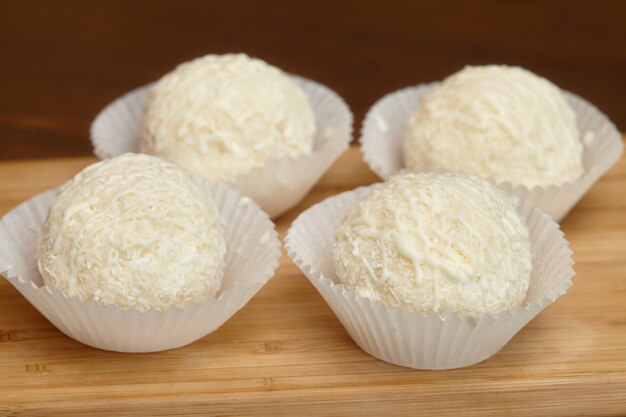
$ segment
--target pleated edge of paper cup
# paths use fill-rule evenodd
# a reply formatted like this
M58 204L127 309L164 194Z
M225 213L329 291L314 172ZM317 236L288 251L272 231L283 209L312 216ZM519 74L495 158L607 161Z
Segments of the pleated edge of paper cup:
M600 161L586 169L582 176L574 180L565 182L559 185L551 185L546 187L538 185L531 187L520 184L515 186L506 181L493 183L513 193L529 194L539 192L549 194L566 187L574 188L589 178L597 177L590 183L592 184L609 170L613 165L619 161L624 150L624 144L620 133L614 123L600 110L594 105L585 99L571 92L561 89L570 105L572 101L583 107L584 111L591 111L602 119L603 126L608 132L605 146L607 150L603 153L608 155ZM389 105L399 98L408 95L423 94L435 87L440 81L420 84L403 88L387 94L374 103L367 112L361 127L359 140L361 152L366 163L373 172L382 179L387 179L403 170L392 172L379 163L379 159L371 152L368 144L380 140L380 135L374 135L369 132L378 122L380 108ZM593 140L590 146L599 146L598 141ZM575 111L577 118L581 115L582 111ZM585 131L580 132L582 142ZM587 145L584 145L584 152L587 152Z
M379 129L388 129L387 121L381 118L379 114L381 108L386 107L400 98L425 93L440 83L438 80L432 82L419 84L415 86L410 86L402 88L386 94L375 102L367 111L360 128L359 137L358 141L363 159L369 168L380 178L385 180L399 172L391 172L379 163L379 158L376 157L376 153L370 150L370 145L380 140L380 135L369 134L375 125Z
M162 311L151 308L145 311L141 311L133 307L125 309L120 308L115 305L103 305L94 300L82 301L79 296L68 296L65 292L52 289L45 284L38 286L32 280L21 277L10 264L0 264L0 272L12 285L29 293L45 293L57 297L62 296L64 300L87 306L92 306L103 311L110 311L115 310L121 312L133 311L140 314L152 314L165 315L172 310L184 311L187 307L207 303L217 303L240 294L255 294L270 281L279 265L282 246L274 224L269 217L253 200L246 201L246 206L256 212L256 217L261 216L256 220L267 224L263 227L268 227L270 234L268 243L274 246L272 257L273 261L267 266L267 270L251 283L246 285L235 281L230 288L221 291L217 297L209 296L199 302L192 302L181 308L173 305ZM240 200L245 197L233 187L229 185L214 183L204 179L193 177L194 182L204 184L212 194L221 188L226 192L236 193ZM0 219L1 223L6 222L5 217L16 210L27 204L31 201L51 192L58 192L62 185L44 191L33 196L15 207Z
M133 100L137 100L136 96L143 94L147 96L149 89L154 83L150 83L137 87L136 87L116 98L103 107L92 121L89 130L89 136L94 155L100 159L108 159L116 156L107 151L103 146L103 141L99 139L98 132L102 123L105 123L112 113L118 111L118 107L122 106L126 101Z
M284 157L269 160L263 165L252 168L248 173L240 175L226 184L235 185L244 183L247 177L253 178L266 169L270 169L279 164L289 163L299 167L303 161L313 158L320 154L328 152L332 149L331 156L334 160L348 148L353 136L354 128L354 116L347 103L340 95L329 87L325 85L298 75L288 74L288 76L304 89L303 85L315 88L321 91L334 101L338 112L342 112L347 124L347 134L339 140L326 140L308 154L304 154L294 157ZM117 107L134 96L145 93L155 83L149 83L142 86L135 88L113 100L102 109L93 120L90 127L90 139L95 155L100 159L106 159L116 156L105 150L102 145L97 133L98 127L109 115L113 111L117 111ZM310 100L309 94L305 91L308 99ZM324 134L316 132L316 134Z
M401 316L408 320L435 320L442 323L451 320L464 321L474 325L480 320L486 317L494 323L500 320L508 320L521 313L536 315L564 295L573 285L573 279L575 272L573 268L574 262L569 244L559 226L550 216L530 204L518 199L519 204L530 210L529 214L540 214L540 222L545 222L554 228L553 233L557 234L557 242L561 247L559 251L563 256L567 257L567 263L563 265L564 271L568 276L561 284L539 300L534 302L527 302L511 311L503 311L496 315L487 313L480 315L465 315L451 314L441 315L437 313L427 314L417 311L407 312L398 307L388 307L369 298L360 296L350 289L341 284L336 284L313 265L306 263L294 247L292 243L293 235L303 218L310 215L324 204L333 204L337 206L345 204L338 201L350 194L359 193L363 197L375 187L381 186L380 182L372 185L361 187L335 195L312 206L299 215L290 228L285 239L285 247L289 257L311 282L316 288L322 297L325 298L317 286L328 288L339 303L355 303L370 310L376 315L384 315L388 317ZM387 361L375 353L363 349L369 354L379 359ZM480 360L462 367L469 366L487 359L492 355L490 355ZM334 312L335 310L329 301L324 299ZM362 347L360 341L355 340L358 346ZM389 362L404 367L410 366ZM518 331L525 327L526 323L516 331ZM434 368L414 368L418 369L436 369ZM454 369L452 368L437 368L441 369Z

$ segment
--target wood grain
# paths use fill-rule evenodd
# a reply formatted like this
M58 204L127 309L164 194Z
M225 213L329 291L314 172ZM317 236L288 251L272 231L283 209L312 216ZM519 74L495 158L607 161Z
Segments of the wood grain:
M458 0L426 1L402 0L373 2L321 0L298 2L286 0L256 1L244 0L128 1L96 0L18 1L0 0L0 159L89 155L88 127L95 116L110 101L133 88L151 82L181 62L208 53L248 52L288 71L319 81L336 90L354 110L357 130L366 110L382 95L406 86L440 79L468 65L499 63L524 66L594 103L612 119L622 131L626 131L626 109L623 98L626 81L626 2L612 0L562 0L542 1Z
M532 415L577 416L626 415L626 238L626 162L624 158L588 194L562 224L574 252L576 275L574 287L521 331L500 353L480 364L464 369L445 371L415 371L391 365L368 356L355 345L320 296L285 255L276 275L243 310L216 332L185 348L150 354L119 354L92 349L68 338L46 321L5 279L0 281L0 416L9 415L137 415L362 415L366 413L388 415ZM5 213L22 200L66 180L94 158L0 162L0 213ZM332 194L376 181L376 177L364 166L356 147L344 154L301 205L277 221L282 236L298 212Z

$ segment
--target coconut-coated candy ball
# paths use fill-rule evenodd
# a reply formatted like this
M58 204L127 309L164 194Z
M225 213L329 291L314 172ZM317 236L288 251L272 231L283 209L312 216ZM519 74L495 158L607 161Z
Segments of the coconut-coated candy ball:
M468 67L446 79L426 95L421 104L409 119L405 133L403 157L407 168L417 170L441 170L473 174L490 179L498 183L507 182L514 186L523 185L528 188L537 187L558 186L575 180L583 174L583 146L577 126L576 116L560 89L547 80L519 67L491 66Z
M83 301L95 301L103 305L114 305L123 309L134 307L143 312L151 308L162 311L172 306L181 308L192 302L199 302L215 294L220 288L224 266L225 242L222 233L222 220L210 194L194 183L189 175L170 163L152 156L129 153L91 165L83 170L64 186L52 204L39 239L37 254L38 265L46 285L53 290L61 290L68 296L77 296Z
M269 160L308 154L312 152L315 129L315 118L306 94L290 77L277 68L242 54L209 55L181 64L173 71L165 75L151 88L144 113L141 151L161 157L172 162L196 176L219 182L233 182L238 176L246 174L255 167L262 166Z
M423 313L494 314L520 306L525 298L532 270L532 259L528 228L520 217L510 196L492 184L475 176L461 174L409 173L395 176L366 196L349 211L335 233L333 255L337 275L343 285L354 290L357 294L392 307L397 306L407 311L419 311Z

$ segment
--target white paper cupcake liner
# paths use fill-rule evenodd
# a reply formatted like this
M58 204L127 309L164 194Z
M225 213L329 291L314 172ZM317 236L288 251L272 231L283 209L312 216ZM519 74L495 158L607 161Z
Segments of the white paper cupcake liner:
M523 327L536 315L562 295L572 284L573 262L568 244L558 226L551 218L526 202L519 202L518 211L529 227L533 256L533 270L527 296L522 306L511 312L503 312L498 315L462 316L450 314L443 317L437 314L425 315L418 312L407 313L396 307L389 309L384 305L359 296L339 283L332 260L333 234L348 210L379 184L368 187L364 187L332 197L303 212L294 222L286 237L286 247L291 258L317 289L332 309L357 345L372 356L394 364L417 369L448 369L468 366L487 359L496 353Z
M575 181L558 186L528 188L522 185L514 187L506 182L498 183L498 186L543 210L558 222L562 220L596 181L618 161L623 151L624 145L620 134L609 118L587 101L571 93L564 91L565 97L576 113L578 126L582 139L592 133L593 139L585 147L583 156L584 174ZM420 106L422 97L438 84L436 82L407 88L388 94L375 103L368 112L364 121L360 140L362 152L369 167L382 179L386 179L404 169L403 154L403 145L405 129L409 117Z
M222 286L217 296L207 298L204 302L191 304L182 309L172 307L164 311L150 310L143 312L133 309L122 310L114 306L102 306L95 302L83 302L77 297L66 297L62 292L52 291L45 285L38 269L35 257L38 236L43 225L49 206L59 192L59 187L36 196L18 206L0 220L0 273L38 310L63 333L80 342L101 349L124 352L148 352L165 350L186 345L216 330L248 302L274 274L280 255L280 244L272 221L251 200L243 196L232 187L195 180L211 194L226 224L224 235L226 243L225 268Z
M282 158L268 161L265 165L255 168L248 173L237 178L233 185L245 195L253 199L272 218L276 218L300 202L330 166L347 148L352 138L352 114L343 99L330 89L313 81L292 75L293 80L304 90L312 107L316 121L316 130L313 153L293 158ZM126 152L139 152L143 112L150 85L136 89L119 98L104 108L94 121L91 128L91 138L95 154L100 158L110 158Z

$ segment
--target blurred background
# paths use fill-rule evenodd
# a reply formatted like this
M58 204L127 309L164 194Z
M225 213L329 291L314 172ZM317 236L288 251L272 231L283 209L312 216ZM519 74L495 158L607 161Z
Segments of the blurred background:
M103 106L129 90L157 79L178 63L209 53L245 52L286 70L326 84L343 96L355 113L357 133L366 109L385 93L410 85L441 79L468 64L500 63L523 66L594 103L613 120L621 131L626 130L626 31L626 1L392 1L222 1L4 1L0 2L0 159L52 157L91 154L88 126Z

